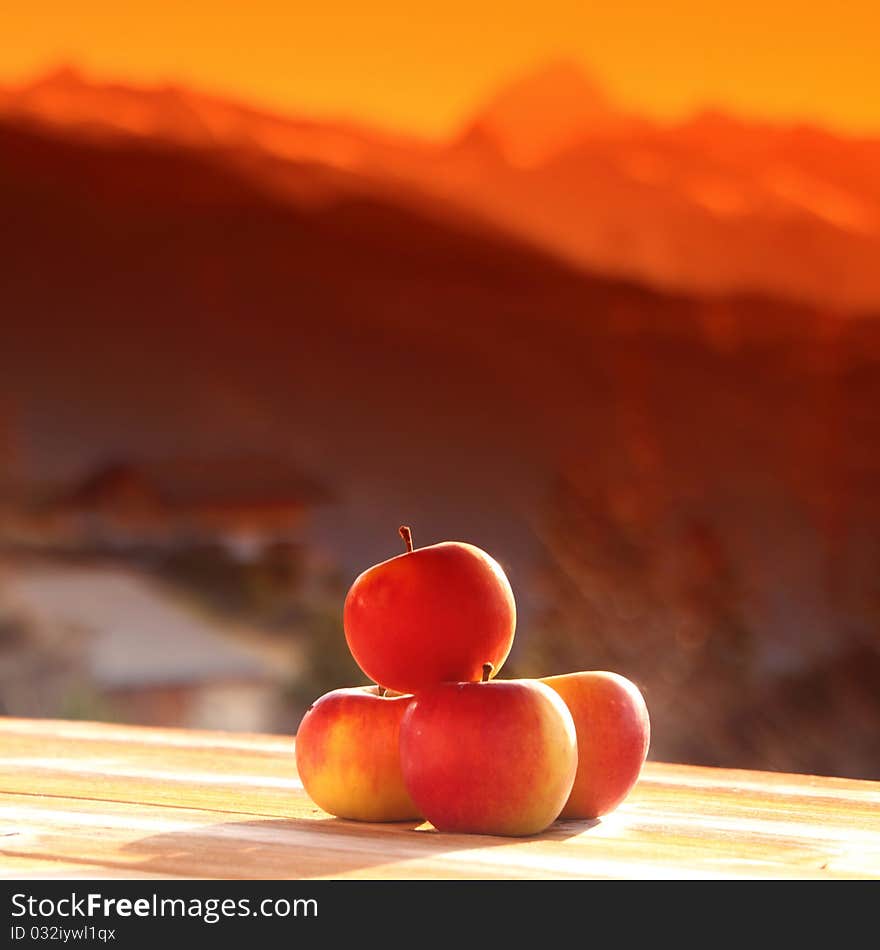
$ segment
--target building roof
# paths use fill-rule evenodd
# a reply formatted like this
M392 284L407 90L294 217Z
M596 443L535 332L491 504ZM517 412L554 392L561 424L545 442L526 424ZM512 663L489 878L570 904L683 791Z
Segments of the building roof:
M3 592L17 605L37 616L84 635L86 673L97 687L115 689L194 684L216 681L280 681L290 672L283 663L294 664L293 650L283 656L269 652L255 636L251 642L227 625L210 620L179 602L148 577L124 568L101 566L42 565L7 572Z
M203 458L137 462L117 462L104 465L94 470L57 501L64 507L92 507L109 498L132 491L164 507L177 509L204 506L257 507L265 505L313 505L329 500L330 494L324 486L287 460L258 457L240 458Z

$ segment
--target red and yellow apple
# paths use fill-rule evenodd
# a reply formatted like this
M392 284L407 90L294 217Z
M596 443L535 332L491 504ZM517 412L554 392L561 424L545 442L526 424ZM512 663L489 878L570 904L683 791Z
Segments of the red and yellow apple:
M347 593L342 612L347 644L356 662L369 678L388 689L409 694L441 682L480 682L484 666L489 663L495 676L511 651L516 623L516 610L512 588L501 566L486 552L470 543L449 541L414 549L408 527L399 529L409 550L371 567L358 576Z
M570 794L577 768L577 742L573 718L559 695L537 680L443 683L415 694L403 717L400 732L400 759L405 786L424 817L439 831L514 836L534 835L544 830L558 817Z
M401 721L411 699L410 695L385 695L377 686L340 688L324 694L304 713L295 740L295 756L298 773L308 795L320 808L337 817L374 822L400 821L422 817L404 786L399 755L399 737Z
M578 766L571 794L561 813L562 818L594 818L609 814L623 802L637 782L647 755L650 741L650 723L648 710L642 693L632 681L617 673L605 671L581 671L541 678L541 682L557 692L571 712L577 734Z

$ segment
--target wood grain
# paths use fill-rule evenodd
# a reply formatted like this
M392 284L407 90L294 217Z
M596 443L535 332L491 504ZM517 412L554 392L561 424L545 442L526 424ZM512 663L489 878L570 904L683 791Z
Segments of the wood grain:
M706 768L648 761L636 788L617 811L599 822L559 821L544 834L526 839L440 834L425 823L366 824L332 818L311 803L296 775L293 737L153 729L93 723L0 719L0 876L17 879L64 878L257 878L488 879L600 878L623 879L843 879L880 877L880 783L803 775Z

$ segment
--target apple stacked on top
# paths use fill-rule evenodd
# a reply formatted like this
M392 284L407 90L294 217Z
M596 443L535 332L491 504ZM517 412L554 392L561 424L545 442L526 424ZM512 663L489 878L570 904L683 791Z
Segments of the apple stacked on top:
M501 566L482 549L464 542L444 542L414 550L410 528L399 529L408 551L369 568L356 579L346 597L343 617L346 641L358 665L377 685L333 690L317 700L304 715L295 741L297 768L305 789L317 806L338 817L369 821L400 821L425 817L440 831L521 836L542 832L558 818L595 818L615 810L635 785L648 751L650 728L646 702L633 681L608 671L583 671L535 679L495 679L512 647L517 618L513 591Z

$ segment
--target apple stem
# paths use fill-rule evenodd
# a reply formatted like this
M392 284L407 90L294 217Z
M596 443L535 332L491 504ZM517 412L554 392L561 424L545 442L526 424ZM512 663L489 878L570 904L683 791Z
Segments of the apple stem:
M483 664L482 671L482 682L487 682L491 676L494 669L494 665L488 662Z
M412 533L410 527L404 525L399 528L399 534L405 543L408 554L409 553L414 551L414 547L412 537Z

